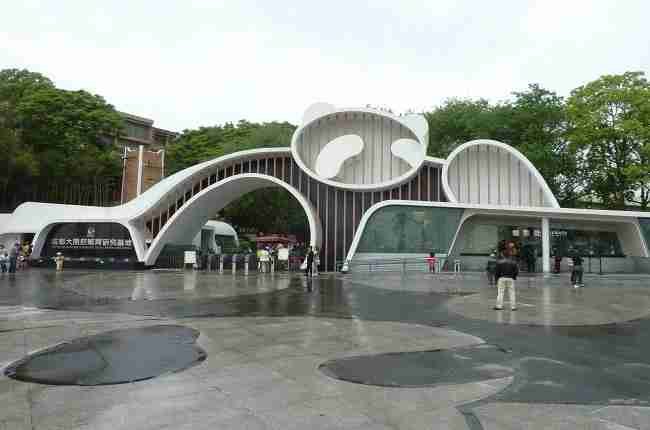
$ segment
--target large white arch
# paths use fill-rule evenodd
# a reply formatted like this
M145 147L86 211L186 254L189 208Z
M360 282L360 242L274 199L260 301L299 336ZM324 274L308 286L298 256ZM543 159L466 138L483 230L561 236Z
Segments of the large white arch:
M506 144L495 140L485 139L480 139L467 142L456 148L448 157L442 172L442 185L449 201L453 203L481 203L494 204L496 199L500 205L511 206L546 206L556 208L560 206L545 180L539 172L523 154L514 148ZM500 157L494 157L501 152L508 155L508 159L514 158L524 169L525 173L529 174L529 181L527 185L525 178L517 178L511 179L511 165L500 164ZM450 169L454 169L455 161L462 154L466 162L466 170L460 174L460 166L455 167L458 174L457 188L467 188L467 196L458 196L450 182ZM512 184L519 188L528 186L529 190L525 190L518 192L506 190L505 183ZM536 190L539 189L541 195L538 199L526 194L531 190ZM481 202L481 185L488 196ZM511 203L511 194L517 196L518 202ZM476 148L476 154L472 154L471 148ZM480 151L480 147L486 147L487 151ZM497 151L490 152L490 148L496 148ZM494 198L495 192L499 194L498 198ZM500 186L503 177L504 187ZM502 194L507 197L501 201ZM490 199L490 189L493 195ZM527 204L523 200L529 200ZM470 190L473 184L474 189ZM522 199L523 194L526 198Z
M274 187L281 187L288 191L302 206L307 216L310 230L310 246L320 246L322 238L320 221L316 210L300 192L285 182L272 176L250 173L232 176L207 187L188 200L164 225L145 254L145 265L150 266L154 264L165 244L172 242L182 242L182 240L191 240L208 219L225 206L247 193L261 188Z

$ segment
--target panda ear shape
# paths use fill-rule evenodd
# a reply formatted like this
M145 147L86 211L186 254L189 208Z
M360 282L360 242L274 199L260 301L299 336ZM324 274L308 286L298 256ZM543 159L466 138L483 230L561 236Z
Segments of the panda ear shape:
M426 119L423 115L419 114L410 114L403 117L399 118L412 129L415 133L419 140L425 144L428 144L428 136L429 130L428 123Z
M318 118L333 112L337 109L331 104L321 102L317 102L309 106L305 111L302 118L302 124L306 124L317 118Z
M412 167L418 166L422 161L424 156L422 144L415 140L407 138L400 138L392 143L391 148L392 154L406 162Z

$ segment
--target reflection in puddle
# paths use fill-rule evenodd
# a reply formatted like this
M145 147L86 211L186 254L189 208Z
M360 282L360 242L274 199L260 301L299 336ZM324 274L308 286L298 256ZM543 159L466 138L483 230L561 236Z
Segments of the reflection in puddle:
M7 367L4 372L9 377L23 381L54 385L100 385L125 383L152 378L166 373L180 371L203 361L207 354L195 344L199 331L187 327L174 325L158 325L146 327L116 330L77 339L54 346L29 355Z

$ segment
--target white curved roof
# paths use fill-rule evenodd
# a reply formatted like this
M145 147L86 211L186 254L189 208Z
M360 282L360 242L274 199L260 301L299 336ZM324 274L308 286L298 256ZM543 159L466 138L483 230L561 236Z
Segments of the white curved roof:
M231 225L225 222L213 220L208 220L203 228L212 230L214 234L228 236L232 236L237 237L237 233Z
M442 184L449 201L455 203L488 204L527 207L549 207L560 208L559 204L543 177L527 158L516 149L502 142L486 139L478 139L463 144L456 148L448 157L442 171Z
M171 201L181 194L200 176L204 176L211 168L231 162L253 158L258 156L278 154L289 155L291 149L286 148L269 148L241 151L196 164L163 179L134 199L122 205L111 207L84 206L34 202L27 202L18 206L5 223L0 223L0 234L11 233L36 233L48 225L59 222L119 222L126 225L159 205L166 199Z

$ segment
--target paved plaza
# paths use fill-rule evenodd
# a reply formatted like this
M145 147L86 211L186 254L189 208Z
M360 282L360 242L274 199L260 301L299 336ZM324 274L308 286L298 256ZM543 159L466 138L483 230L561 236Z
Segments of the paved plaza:
M496 292L480 274L362 273L319 276L310 281L301 276L281 273L249 276L200 272L53 271L33 269L0 279L0 362L5 370L0 377L0 429L448 429L650 429L650 277L628 275L586 276L584 289L572 289L566 276L522 277L518 284L518 311L492 311ZM53 378L63 385L44 384L5 376L18 360L37 378ZM193 363L176 363L168 351L200 351ZM103 363L93 369L92 354L103 357Z

